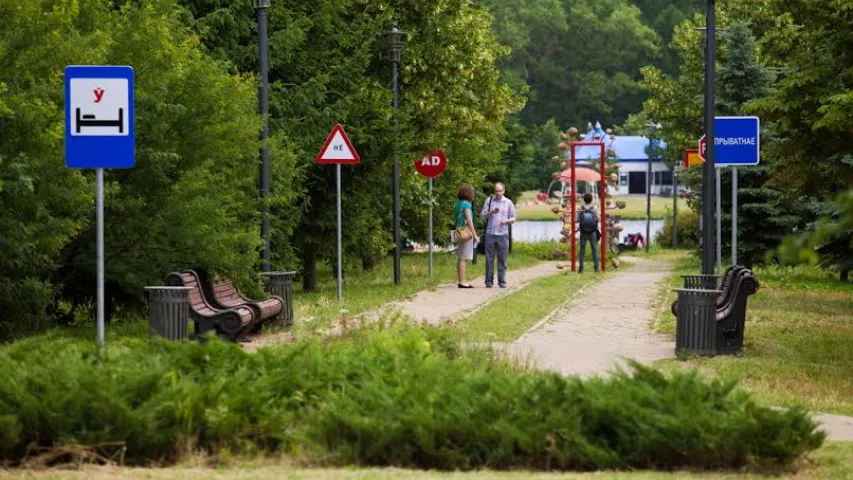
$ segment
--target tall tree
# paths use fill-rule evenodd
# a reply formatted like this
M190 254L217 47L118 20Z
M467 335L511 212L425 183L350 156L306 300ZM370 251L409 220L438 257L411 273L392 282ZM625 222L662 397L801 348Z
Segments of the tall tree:
M403 236L423 233L425 183L415 172L411 162L436 148L444 148L450 158L448 170L436 181L439 213L448 211L453 194L461 182L476 182L497 166L503 149L504 120L509 112L522 106L501 78L496 64L507 51L496 42L487 12L465 0L436 0L363 2L354 0L299 1L275 4L270 13L271 126L298 151L307 196L281 213L293 212L300 220L296 236L276 238L276 244L293 243L300 253L305 289L313 288L317 261L334 259L333 237L335 218L333 168L313 165L313 158L334 123L343 123L363 161L358 167L344 169L345 256L360 260L367 267L391 247L391 169L396 138L396 153L402 165L401 201ZM253 16L247 2L236 3L217 0L184 0L193 16L193 22L210 50L232 62L242 72L253 73L257 67L250 53L255 47ZM409 34L404 47L399 78L401 95L397 119L399 136L395 134L391 97L387 33L392 19Z
M627 0L603 0L592 2L577 0L524 0L520 1L484 0L495 17L501 41L513 49L504 66L505 71L515 79L518 86L523 81L529 88L529 100L521 115L522 122L527 126L540 125L549 119L555 119L559 125L582 125L591 119L598 119L604 124L620 123L641 104L644 94L639 84L641 66L648 64L657 55L659 40L655 32L640 20L640 11Z
M766 154L759 165L738 169L739 179L739 209L738 228L739 232L738 253L739 262L749 266L763 262L767 249L779 245L785 235L800 223L804 205L785 203L782 191L768 184L776 167L775 158ZM762 99L771 93L771 85L774 79L773 74L757 60L757 49L756 40L747 21L734 21L722 35L727 48L719 73L718 115L737 116L749 114L752 110L751 102ZM720 210L724 218L722 240L727 249L731 249L731 196L723 194ZM762 143L773 143L773 125L766 121L762 137ZM730 192L732 187L731 171L726 169L723 173L722 192Z
M850 134L853 123L853 114L849 108L853 99L853 0L830 0L823 2L800 0L781 1L771 0L764 6L763 14L776 20L775 28L768 29L762 41L768 56L785 67L773 93L757 105L762 117L774 121L778 140L769 146L768 153L779 159L779 167L774 174L773 183L786 191L787 202L818 203L818 212L830 213L835 210L834 198L849 187L853 181L853 140ZM827 253L826 263L842 270L853 258L853 249L842 231L833 235L816 234L825 244L822 250Z
M690 19L701 9L702 3L695 0L632 0L633 4L637 6L641 12L641 20L655 31L660 38L662 47L658 56L654 58L654 65L666 73L672 75L677 73L680 62L678 52L672 43L675 27Z
M62 140L64 130L63 67L72 64L125 64L134 66L136 83L136 168L106 172L105 192L107 299L141 304L142 286L161 283L164 275L174 268L197 264L228 271L243 282L252 278L259 244L256 183L257 119L254 83L250 79L228 73L227 66L205 55L196 37L182 25L180 13L174 0L145 0L116 7L111 0L60 0L45 2L0 1L0 82L6 86L0 110L0 155L4 164L0 192L0 228L3 232L0 249L0 336L26 330L55 315L73 319L73 306L90 302L95 290L93 203L94 172L68 169L64 164ZM291 158L285 149L276 148L277 162L283 165ZM282 184L294 175L291 169L282 169Z

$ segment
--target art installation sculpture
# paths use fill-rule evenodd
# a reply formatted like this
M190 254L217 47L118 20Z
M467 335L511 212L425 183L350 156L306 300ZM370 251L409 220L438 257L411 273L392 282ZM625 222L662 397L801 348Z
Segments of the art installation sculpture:
M576 179L579 185L572 185L570 169L570 161L562 161L560 165L561 170L552 174L552 187L555 182L560 183L560 205L552 207L552 212L560 217L563 223L560 243L567 245L571 243L572 226L573 220L570 205L571 195L576 195L577 202L582 198L581 184L584 191L590 191L595 197L594 204L599 204L598 191L594 184L601 180L601 174L578 161L576 165ZM615 268L619 268L620 234L623 230L619 215L612 213L625 208L625 201L613 201L609 190L616 189L618 180L618 165L612 165L607 169L611 171L605 178L607 185L605 203L606 243L611 264ZM617 140L610 129L603 131L600 124L596 122L595 126L588 124L587 133L579 135L578 128L570 127L565 133L561 133L558 148L563 154L571 148L571 142L580 141L604 142L608 158L615 158L611 145ZM571 254L569 250L555 249L552 253L554 260L571 260ZM561 263L557 263L558 270L567 267ZM551 192L551 185L547 191ZM574 191L576 186L578 191Z

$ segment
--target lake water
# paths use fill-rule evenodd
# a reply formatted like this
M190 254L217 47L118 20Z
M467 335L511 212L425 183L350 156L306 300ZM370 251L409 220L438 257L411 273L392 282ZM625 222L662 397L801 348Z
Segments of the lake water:
M512 229L513 241L528 243L537 243L547 241L558 241L561 237L560 233L563 224L559 221L520 221L513 224ZM624 241L624 239L628 234L641 233L645 238L646 224L646 220L622 220L623 231L620 234L620 241ZM662 229L664 224L664 220L650 220L650 235L653 240L656 233Z

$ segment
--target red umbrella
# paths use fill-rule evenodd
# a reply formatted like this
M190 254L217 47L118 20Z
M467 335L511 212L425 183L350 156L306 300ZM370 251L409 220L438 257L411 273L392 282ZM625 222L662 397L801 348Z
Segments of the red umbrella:
M601 181L601 174L594 170L582 167L576 167L576 180L580 182L594 183ZM571 183L571 169L562 170L560 177L560 181L567 183Z

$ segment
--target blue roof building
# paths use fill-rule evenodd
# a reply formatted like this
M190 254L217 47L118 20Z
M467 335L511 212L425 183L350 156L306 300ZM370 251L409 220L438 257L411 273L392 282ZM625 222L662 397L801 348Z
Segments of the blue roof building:
M604 135L605 148L614 151L619 163L619 184L614 194L646 194L648 165L649 159L647 152L650 138L642 136L618 136ZM651 193L655 195L670 195L672 191L672 172L664 163L657 159L652 159L652 172ZM598 161L600 157L600 146L581 146L576 148L576 159L578 165L586 165L597 169ZM660 148L667 149L666 143L660 139ZM593 137L588 133L585 140ZM566 157L570 156L570 152L566 151Z

